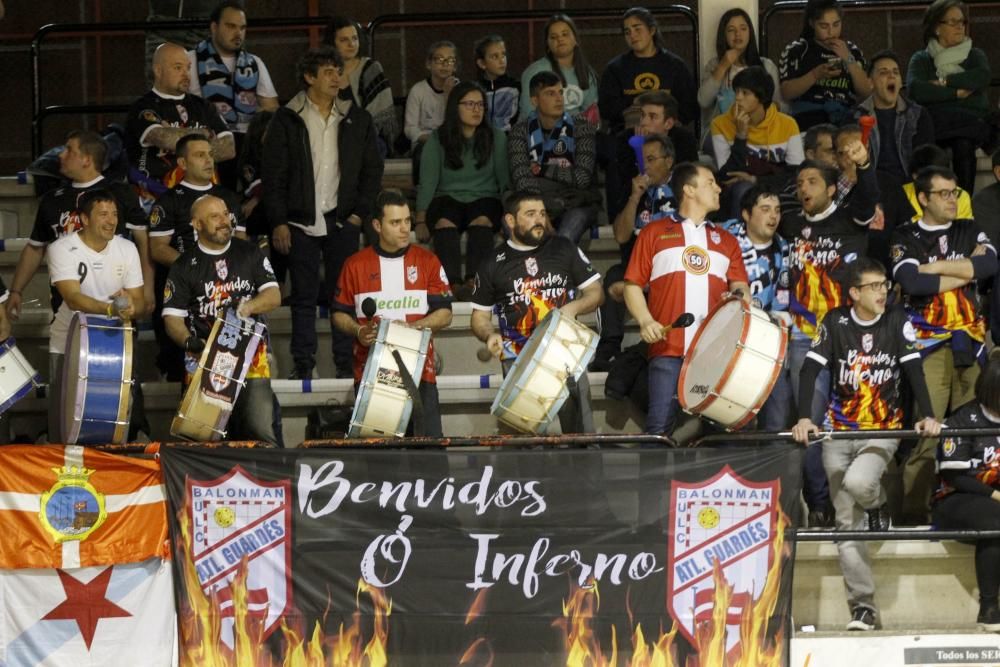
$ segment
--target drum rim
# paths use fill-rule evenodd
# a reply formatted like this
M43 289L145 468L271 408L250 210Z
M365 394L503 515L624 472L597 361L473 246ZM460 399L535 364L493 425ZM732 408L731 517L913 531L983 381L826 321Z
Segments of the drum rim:
M684 392L680 390L684 386L690 358L686 353L678 380L678 400L683 410L690 412L703 411L712 405L718 397L715 392L727 383L742 353L738 349L736 354L731 357L724 371L709 394L700 403L688 407ZM745 345L753 316L751 306L740 297L730 297L719 302L709 311L687 350L695 349L705 329L705 323L709 322L715 314L730 302L738 301L743 317L738 345ZM727 431L739 430L755 418L761 406L759 405L752 409L748 409L745 415L731 425L725 427ZM770 395L784 365L776 363L762 395L766 397ZM783 360L787 351L788 336L782 331L779 350L780 355Z

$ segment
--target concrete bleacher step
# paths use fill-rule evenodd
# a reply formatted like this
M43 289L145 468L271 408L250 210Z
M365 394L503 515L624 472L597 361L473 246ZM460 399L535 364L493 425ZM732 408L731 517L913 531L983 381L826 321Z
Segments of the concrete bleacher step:
M880 610L883 629L892 633L927 631L957 631L974 629L978 600L974 570L974 546L950 541L933 542L917 538L913 541L869 542L876 588L875 600ZM835 543L799 543L796 548L793 601L793 621L797 630L810 625L818 631L836 633L843 630L850 617Z

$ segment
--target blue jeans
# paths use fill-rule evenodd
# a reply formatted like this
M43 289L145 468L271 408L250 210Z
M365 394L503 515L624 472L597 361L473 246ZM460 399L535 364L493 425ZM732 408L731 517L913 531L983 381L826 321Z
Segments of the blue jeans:
M823 510L829 502L830 495L826 472L823 466L822 443L815 443L807 446L803 462L803 495L809 510ZM801 335L797 337L793 334L789 344L787 362L795 409L793 415L798 413L799 377L807 354L811 346L811 340ZM830 379L830 371L825 367L818 375L814 391L811 418L813 422L819 426L823 425L825 413L829 403Z
M792 386L788 370L788 361L786 357L785 363L773 387L770 395L758 413L757 422L757 429L766 432L778 432L787 430L790 425L793 403Z
M683 361L682 357L658 356L650 359L648 369L648 380L650 403L646 421L646 432L652 434L671 434L674 428L679 407L678 394L678 381Z

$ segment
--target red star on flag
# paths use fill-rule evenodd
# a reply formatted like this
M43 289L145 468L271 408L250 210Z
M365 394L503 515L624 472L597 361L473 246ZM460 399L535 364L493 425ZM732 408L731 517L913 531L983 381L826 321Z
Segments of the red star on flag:
M75 620L80 630L88 650L91 646L98 622L101 618L130 617L132 614L105 598L113 567L109 567L85 584L63 570L57 570L66 594L66 599L47 614L42 620Z

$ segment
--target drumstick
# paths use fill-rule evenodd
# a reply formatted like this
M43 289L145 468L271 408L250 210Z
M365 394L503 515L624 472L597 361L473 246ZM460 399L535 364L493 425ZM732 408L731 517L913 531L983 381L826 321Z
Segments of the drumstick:
M664 328L663 337L665 338L670 331L674 329L680 329L689 327L694 323L695 319L694 315L689 312L684 312L676 318L674 322Z

